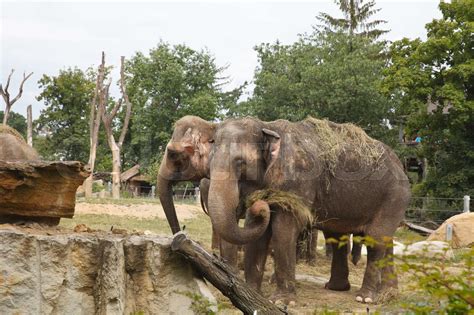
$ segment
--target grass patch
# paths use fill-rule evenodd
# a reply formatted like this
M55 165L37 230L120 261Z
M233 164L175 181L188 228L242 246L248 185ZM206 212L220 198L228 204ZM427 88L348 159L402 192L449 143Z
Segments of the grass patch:
M136 217L126 216L118 216L102 214L77 214L71 219L61 219L60 224L61 227L72 229L78 224L84 224L92 229L97 230L109 231L112 227L121 229L125 229L131 232L134 231L143 231L147 230L157 234L161 234L171 236L171 231L167 222L165 219L141 219ZM181 224L186 226L185 230L193 240L197 240L204 245L210 246L212 237L211 235L212 227L209 217L203 214L199 214L195 219L181 220Z
M400 242L406 245L409 245L417 242L426 240L426 237L419 234L413 231L412 231L405 227L401 227L396 230L395 234L395 238Z

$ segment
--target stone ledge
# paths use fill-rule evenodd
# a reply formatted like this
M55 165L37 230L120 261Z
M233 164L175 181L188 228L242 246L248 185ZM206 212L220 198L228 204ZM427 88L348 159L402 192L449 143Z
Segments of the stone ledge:
M84 233L57 233L34 231L9 225L0 225L0 314L127 314L139 312L146 314L193 314L191 307L192 302L183 292L199 294L213 299L205 284L194 276L191 266L181 257L171 252L170 246L171 238L151 235L118 235L104 232Z

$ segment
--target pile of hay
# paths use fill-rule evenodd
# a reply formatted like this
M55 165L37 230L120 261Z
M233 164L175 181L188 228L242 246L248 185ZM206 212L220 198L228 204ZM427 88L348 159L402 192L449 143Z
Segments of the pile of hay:
M316 119L312 117L308 117L304 122L309 123L314 127L316 140L319 148L319 157L325 162L330 173L334 174L338 161L340 155L350 151L354 158L359 161L361 166L367 166L374 169L378 168L382 157L385 151L384 146L379 142L371 138L359 127L350 123L338 124L325 120Z
M0 134L8 134L12 135L22 142L25 143L27 143L26 142L22 135L16 130L8 125L0 124Z
M259 200L262 200L268 203L271 208L276 206L282 210L292 213L300 224L303 226L311 225L313 218L310 208L306 206L300 197L293 193L272 189L265 189L263 190L257 190L247 197L245 205L247 209L252 206L252 204Z

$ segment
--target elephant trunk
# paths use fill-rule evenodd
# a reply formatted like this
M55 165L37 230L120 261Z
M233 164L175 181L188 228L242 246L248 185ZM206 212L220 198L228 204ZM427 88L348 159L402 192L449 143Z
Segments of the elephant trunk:
M163 159L158 175L157 180L157 192L168 222L173 234L174 234L180 231L180 226L178 221L174 204L173 199L172 185L171 174L167 171L166 160L167 159Z
M238 227L237 212L239 204L239 195L238 182L235 180L216 180L211 178L209 193L209 213L213 226L219 235L225 240L231 243L241 245L255 240L262 236L268 226L270 219L270 209L268 204L263 201L256 201L247 211L247 215L252 218L246 222L245 228Z

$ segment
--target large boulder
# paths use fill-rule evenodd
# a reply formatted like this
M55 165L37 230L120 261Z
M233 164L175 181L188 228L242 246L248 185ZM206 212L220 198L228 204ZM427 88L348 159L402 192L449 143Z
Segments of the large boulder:
M203 296L215 301L204 283L196 277L190 265L180 256L172 252L170 248L171 238L149 235L123 235L101 232L88 233L56 232L40 229L32 230L0 224L0 314L139 314L193 314L191 296Z
M62 217L71 218L74 214L76 188L83 183L84 179L88 177L89 172L81 162L52 162L38 161L16 162L0 161L0 220L13 216L18 216L28 218L36 217L43 218L58 218Z
M453 216L445 221L441 226L428 237L428 240L433 241L437 240L440 241L446 241L447 225L451 223L452 229L452 239L451 246L454 248L459 248L473 246L474 244L474 213L464 213Z
M29 146L21 135L14 129L6 125L0 124L0 160L5 161L22 161L39 160L39 156L37 152L33 148Z

